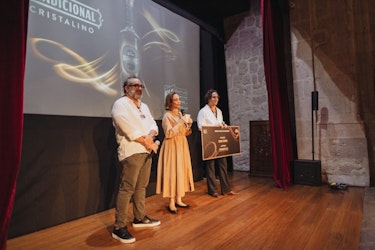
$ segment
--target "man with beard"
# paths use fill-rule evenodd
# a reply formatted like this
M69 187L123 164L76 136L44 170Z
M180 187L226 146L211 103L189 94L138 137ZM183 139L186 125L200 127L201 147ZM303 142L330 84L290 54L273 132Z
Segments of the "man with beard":
M145 208L146 188L148 184L151 170L152 156L151 152L157 152L158 148L158 144L154 143L154 139L158 132L158 127L147 105L141 101L144 86L140 80L136 76L132 76L126 79L123 85L125 95L114 102L112 110L112 115L116 138L118 145L118 158L123 167L121 176L121 180L119 190L116 201L116 215L112 237L124 243L130 243L135 242L135 238L130 234L127 228L127 224L128 206L131 200L133 201L133 211L134 219L132 223L133 227L152 227L160 225L160 221L149 218L146 214Z

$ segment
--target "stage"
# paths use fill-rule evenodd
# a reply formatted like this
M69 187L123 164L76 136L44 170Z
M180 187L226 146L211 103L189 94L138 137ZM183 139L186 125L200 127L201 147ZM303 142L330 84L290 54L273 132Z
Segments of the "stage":
M136 238L136 242L131 244L123 244L111 237L112 227L114 220L114 210L112 209L53 227L9 240L7 245L9 250L32 249L122 249L126 248L147 249L329 249L359 249L361 230L365 189L360 187L350 187L345 191L341 190L333 191L329 189L327 185L316 186L304 185L292 185L287 190L283 190L276 186L272 178L250 177L247 172L235 172L230 173L230 181L233 187L240 194L222 196L215 198L208 195L205 178L195 183L196 191L187 194L184 201L193 207L189 209L179 209L179 214L175 215L168 212L166 208L168 201L160 195L153 195L146 199L147 214L151 217L161 220L161 225L154 228L137 229L129 226L129 230Z

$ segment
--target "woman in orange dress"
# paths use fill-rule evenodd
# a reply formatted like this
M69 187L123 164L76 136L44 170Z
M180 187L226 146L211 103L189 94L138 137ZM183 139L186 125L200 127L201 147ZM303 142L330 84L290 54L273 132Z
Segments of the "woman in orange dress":
M164 198L169 198L169 206L167 207L168 211L174 214L179 213L176 207L185 208L189 208L190 206L182 201L182 197L184 197L186 192L194 191L194 184L192 170L191 160L188 142L186 136L191 135L192 118L185 116L184 117L180 111L180 100L179 96L175 91L166 96L165 105L166 112L163 117L162 124L165 136L160 150L157 171L157 176L156 193L158 194L162 193Z

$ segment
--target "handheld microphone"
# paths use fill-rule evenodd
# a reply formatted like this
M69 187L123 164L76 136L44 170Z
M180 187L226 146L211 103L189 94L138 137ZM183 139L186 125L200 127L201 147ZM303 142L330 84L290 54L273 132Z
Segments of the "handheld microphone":
M152 157L156 154L156 151L155 153L153 149L150 154L151 158ZM159 147L160 145L160 141L159 140L155 140L154 143L158 145Z

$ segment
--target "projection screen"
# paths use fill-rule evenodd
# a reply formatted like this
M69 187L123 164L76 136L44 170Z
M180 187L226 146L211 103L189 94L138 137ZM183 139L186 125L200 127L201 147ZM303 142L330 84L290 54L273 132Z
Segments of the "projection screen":
M164 98L169 91L177 91L180 95L183 109L195 118L199 109L199 27L190 21L149 0L113 0L109 1L97 0L30 0L25 82L24 113L31 114L106 117L110 117L111 106L116 99L123 95L122 83L128 75L138 75L146 86L142 99L150 107L155 119L161 119L164 112Z

